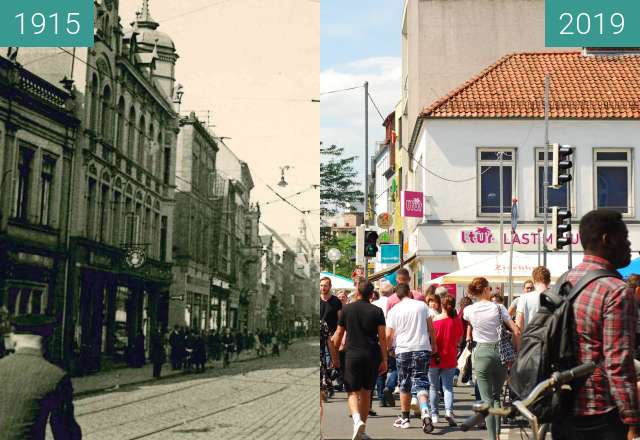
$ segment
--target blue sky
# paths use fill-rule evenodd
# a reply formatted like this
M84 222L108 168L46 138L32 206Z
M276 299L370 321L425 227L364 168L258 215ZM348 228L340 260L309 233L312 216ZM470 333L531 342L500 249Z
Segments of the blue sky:
M321 0L321 63L320 92L363 85L364 81L369 81L369 91L384 117L392 111L401 97L401 25L403 0ZM345 154L358 156L355 166L362 175L364 170L364 97L362 88L346 92L321 95L321 117L320 130L321 140L327 145L335 144L345 147ZM381 118L371 104L369 110L369 154L375 150L375 142L384 139L384 131Z
M403 4L402 0L321 0L321 69L350 62L357 59L385 56L397 56L400 52L400 32Z

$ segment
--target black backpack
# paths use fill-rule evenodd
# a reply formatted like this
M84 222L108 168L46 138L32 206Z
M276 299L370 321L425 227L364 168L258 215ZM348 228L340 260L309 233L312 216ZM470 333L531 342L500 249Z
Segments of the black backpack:
M568 272L562 275L554 287L540 294L540 308L522 332L519 354L510 371L510 389L520 398L526 397L537 384L549 378L553 372L565 370L577 366L578 363L574 337L575 329L573 302L583 289L596 279L608 277L622 278L618 273L605 270L588 271L573 287L566 279ZM571 385L548 395L529 408L541 423L558 421L567 415L572 406L575 389L585 382L585 378L580 381L575 381Z

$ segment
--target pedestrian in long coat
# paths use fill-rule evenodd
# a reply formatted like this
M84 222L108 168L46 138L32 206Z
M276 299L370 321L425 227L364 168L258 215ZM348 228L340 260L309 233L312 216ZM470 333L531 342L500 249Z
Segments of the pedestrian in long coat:
M162 366L166 361L166 353L164 345L164 339L162 334L159 329L152 337L151 342L151 349L150 358L153 365L153 377L157 379L161 378L161 372Z

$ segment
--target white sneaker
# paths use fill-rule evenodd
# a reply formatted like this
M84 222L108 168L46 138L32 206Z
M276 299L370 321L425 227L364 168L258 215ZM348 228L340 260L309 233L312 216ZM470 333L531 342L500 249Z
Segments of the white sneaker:
M365 432L364 432L361 437L362 440L372 440L370 436Z
M410 423L408 418L406 419L402 418L402 416L398 416L396 420L394 421L393 426L397 428L406 429L410 428Z
M410 408L416 418L420 418L421 416L421 412L420 407L418 401L416 397L412 397Z
M393 394L398 395L400 394L400 390L398 386L396 386L393 392Z
M437 424L438 422L438 415L436 414L432 414L431 419L431 420L433 424Z
M365 423L361 421L357 422L359 423L354 424L352 440L362 440L362 436L364 432L365 428Z

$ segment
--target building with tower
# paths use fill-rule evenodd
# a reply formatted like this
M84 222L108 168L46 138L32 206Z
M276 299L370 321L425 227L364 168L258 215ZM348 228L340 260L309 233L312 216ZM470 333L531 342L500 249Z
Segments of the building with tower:
M175 86L174 69L178 55L171 39L158 29L159 25L151 16L149 1L143 0L140 12L127 28L121 26L117 0L101 0L94 3L95 43L93 48L20 49L17 60L56 85L65 77L77 97L81 128L78 133L72 167L70 241L66 284L67 312L60 324L63 330L65 360L86 372L99 371L104 361L126 361L135 365L148 354L150 334L158 329L165 330L168 323L169 288L172 281L171 265L175 182L175 164L178 121L173 102Z

